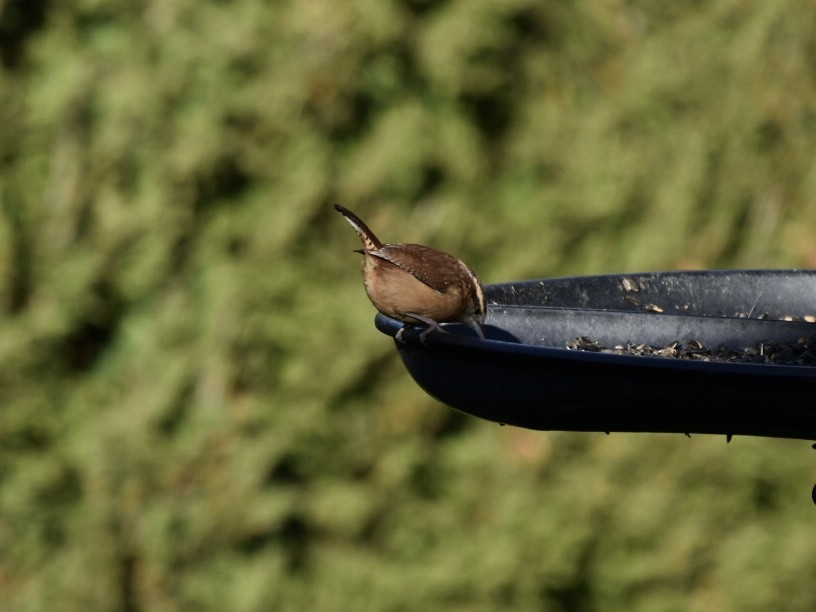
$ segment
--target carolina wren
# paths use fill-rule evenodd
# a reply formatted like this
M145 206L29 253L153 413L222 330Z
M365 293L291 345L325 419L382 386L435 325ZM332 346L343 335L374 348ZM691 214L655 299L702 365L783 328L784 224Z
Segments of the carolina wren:
M428 327L419 335L422 343L431 330L441 330L440 323L463 322L474 328L480 338L484 338L481 326L485 320L486 308L484 293L478 277L467 265L449 253L418 244L383 244L359 217L343 206L335 203L335 209L342 214L362 239L364 248L355 251L364 255L362 269L367 295L379 312L406 323L423 323ZM396 338L401 340L401 329Z

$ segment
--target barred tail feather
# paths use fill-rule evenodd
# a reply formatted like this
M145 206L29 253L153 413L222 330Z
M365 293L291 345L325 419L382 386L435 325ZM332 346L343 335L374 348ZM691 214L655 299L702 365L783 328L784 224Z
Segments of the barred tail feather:
M355 230L361 238L367 251L379 250L383 245L377 237L359 217L350 210L339 204L335 204L334 207L349 223Z

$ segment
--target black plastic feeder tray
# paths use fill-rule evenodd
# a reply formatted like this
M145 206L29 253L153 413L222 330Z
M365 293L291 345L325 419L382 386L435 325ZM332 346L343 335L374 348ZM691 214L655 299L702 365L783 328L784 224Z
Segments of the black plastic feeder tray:
M550 430L702 433L816 439L816 364L816 355L809 352L816 329L816 271L710 271L654 273L548 279L485 286L489 308L482 341L464 325L445 325L449 333L429 333L424 346L419 340L420 327L406 329L396 346L404 363L418 384L434 397L458 410L489 420L533 429ZM720 359L709 360L599 352L600 347L633 346L671 347L674 343L694 349L716 349ZM801 354L783 365L726 360L730 348L737 354L747 348L758 360L768 346L798 346ZM384 333L394 337L404 324L379 314L375 324ZM569 349L580 337L586 350Z

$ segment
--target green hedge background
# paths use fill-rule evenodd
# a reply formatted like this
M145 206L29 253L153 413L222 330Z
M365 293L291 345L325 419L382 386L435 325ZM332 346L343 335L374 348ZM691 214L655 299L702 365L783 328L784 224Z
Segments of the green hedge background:
M385 240L423 242L455 252L490 282L549 276L689 268L816 266L816 4L791 1L607 2L508 0L310 0L0 0L0 607L5 610L633 610L816 610L816 512L810 500L816 457L806 441L681 436L536 432L498 426L454 412L426 396L405 373L390 341L378 333L360 281L358 240L330 205L337 200L360 213Z

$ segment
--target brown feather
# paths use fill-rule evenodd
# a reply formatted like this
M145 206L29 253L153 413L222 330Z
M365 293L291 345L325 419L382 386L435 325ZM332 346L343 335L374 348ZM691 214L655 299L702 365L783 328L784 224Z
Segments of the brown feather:
M453 287L457 287L461 284L460 261L455 257L446 252L421 245L413 244L386 244L379 249L368 254L388 261L406 271L431 288L441 293L446 293Z
M383 246L381 242L377 237L359 217L351 211L343 206L337 203L333 206L337 211L341 213L358 234L362 240L367 251L372 251L380 248Z

